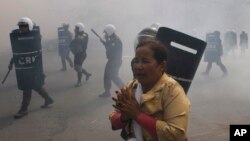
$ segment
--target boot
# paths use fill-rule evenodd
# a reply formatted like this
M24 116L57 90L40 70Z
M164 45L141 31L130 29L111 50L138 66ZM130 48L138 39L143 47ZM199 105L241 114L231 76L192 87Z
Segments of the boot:
M23 117L28 114L28 111L26 110L19 110L14 116L15 119L19 119Z
M76 87L80 87L82 85L81 81L82 77L82 73L81 72L77 72L77 82L75 86Z
M78 81L75 85L75 87L79 87L83 84L82 83Z
M88 81L90 76L93 75L89 73L87 74L86 75L86 81Z
M99 97L104 98L110 97L111 96L110 92L106 91L105 92L99 95Z
M49 98L45 100L44 104L39 107L41 108L48 108L49 105L54 103L54 100L51 98Z
M88 73L83 67L81 73L85 75L86 76L86 80L85 78L86 82L92 74Z

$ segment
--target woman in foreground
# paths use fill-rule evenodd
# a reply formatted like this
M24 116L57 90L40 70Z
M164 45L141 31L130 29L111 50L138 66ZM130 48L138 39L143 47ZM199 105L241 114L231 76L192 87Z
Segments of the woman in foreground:
M109 116L113 130L123 129L121 135L124 140L131 141L183 141L186 139L189 115L190 107L190 103L182 87L172 78L168 76L165 72L167 61L167 54L166 47L157 41L148 41L141 43L137 46L134 63L132 67L135 79L128 83L128 85L119 91L116 91L117 97L112 98L115 103L113 106L115 109Z

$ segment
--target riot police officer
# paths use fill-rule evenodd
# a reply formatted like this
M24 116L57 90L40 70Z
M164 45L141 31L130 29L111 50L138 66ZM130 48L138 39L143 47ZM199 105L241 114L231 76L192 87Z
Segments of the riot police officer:
M83 23L80 23L80 22L75 25L75 31L74 29L75 34L75 38L72 41L70 45L70 48L72 52L74 55L74 68L77 73L77 82L75 86L76 87L78 87L82 85L81 78L82 80L82 75L83 73L86 77L86 81L88 80L91 75L89 72L87 72L83 67L82 69L82 65L87 56L86 51L88 43L88 35L85 31L84 33L84 27Z
M248 34L244 31L242 31L240 35L240 46L241 52L243 55L245 51L248 47Z
M226 56L230 51L232 51L232 55L234 55L235 48L236 50L237 48L237 35L235 31L231 30L230 30L226 32L224 36L224 42L223 44L225 49L224 50Z
M122 43L120 39L115 32L116 29L114 25L110 24L109 24L105 26L104 31L104 36L105 40L101 40L106 49L106 56L108 60L105 67L104 78L104 87L105 91L101 94L100 93L99 97L110 97L111 82L112 83L113 81L118 88L122 88L124 84L121 79L118 75L122 62Z
M205 75L209 75L209 73L212 67L212 63L215 62L220 68L222 70L223 74L222 76L226 76L227 74L228 73L226 68L225 65L222 64L221 57L223 53L223 50L220 37L220 32L218 31L214 31L213 33L209 33L206 35L206 39L207 45L204 56L204 61L208 63L205 72L202 73Z
M34 26L33 22L28 17L22 17L18 22L19 29L13 30L10 34L13 57L10 62L9 67L10 71L13 67L13 63L15 66L16 76L17 80L18 88L23 91L23 95L22 102L20 109L14 116L14 118L20 118L24 116L28 113L28 108L31 99L32 89L36 91L40 96L44 98L45 101L41 108L46 108L55 101L48 95L47 91L43 88L44 82L44 77L42 61L41 44L41 38L40 31L38 26Z
M69 24L63 24L61 28L60 26L58 29L58 43L59 55L61 59L62 64L62 68L61 71L65 71L67 69L66 64L66 60L67 60L71 68L73 67L73 63L69 55L70 50L69 47L70 43L72 40L72 35L70 31L69 30Z

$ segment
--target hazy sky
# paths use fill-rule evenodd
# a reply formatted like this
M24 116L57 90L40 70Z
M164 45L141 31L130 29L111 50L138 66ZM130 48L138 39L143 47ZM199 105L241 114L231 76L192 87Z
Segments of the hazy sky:
M198 37L201 39L205 32L217 29L222 31L222 32L228 29L234 29L238 32L243 29L249 30L248 24L250 20L248 14L250 11L250 2L246 0L169 0L90 0L9 0L0 0L3 1L0 7L1 11L0 16L1 21L0 36L1 49L9 48L9 34L12 29L17 28L16 24L19 18L25 16L29 17L40 26L43 39L57 38L56 28L65 22L71 24L71 31L74 24L79 21L84 23L86 27L86 31L92 36L90 32L90 28L95 28L100 33L102 32L105 25L111 23L117 27L117 31L126 46L130 46L134 40L136 34L143 28L155 22L160 22L163 26L167 26Z

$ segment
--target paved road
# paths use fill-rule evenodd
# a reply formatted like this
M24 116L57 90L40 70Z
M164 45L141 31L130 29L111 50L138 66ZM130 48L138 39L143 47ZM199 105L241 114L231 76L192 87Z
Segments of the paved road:
M84 141L82 140L95 141L101 140L105 141L116 140L121 140L119 136L119 131L112 131L108 119L108 114L112 109L112 101L109 99L101 99L97 97L103 90L103 74L105 63L106 62L104 49L88 49L88 56L84 66L89 71L93 74L89 81L83 83L82 87L74 88L76 80L76 75L73 69L69 69L65 72L60 72L60 61L56 52L50 52L44 53L44 67L47 77L45 86L50 94L54 98L55 102L49 109L41 109L39 108L43 101L34 91L33 93L31 103L29 107L29 113L26 117L14 121L13 116L17 111L20 105L21 99L21 92L17 89L14 71L12 71L8 79L4 85L0 85L0 141ZM190 141L229 141L229 124L250 124L250 114L249 110L250 104L249 86L250 76L249 72L250 68L249 61L249 53L244 56L227 57L223 58L224 63L226 64L229 70L229 76L222 79L220 77L221 73L218 67L214 64L210 77L201 76L201 72L205 69L205 64L201 62L193 83L189 91L188 95L192 104L192 109L188 137ZM130 58L126 56L124 59L123 65L120 71L122 78L125 82L132 78L130 67ZM2 79L6 72L10 54L6 53L0 52L0 66L0 78ZM113 91L117 88L113 86Z

